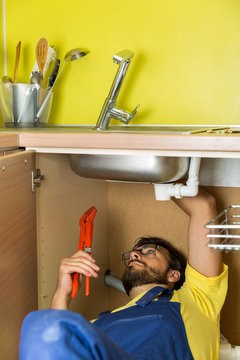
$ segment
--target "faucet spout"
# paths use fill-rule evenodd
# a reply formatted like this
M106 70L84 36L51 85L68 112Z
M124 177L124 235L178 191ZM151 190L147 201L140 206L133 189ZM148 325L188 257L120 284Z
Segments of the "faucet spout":
M122 84L132 57L133 57L134 53L129 50L123 50L113 56L113 61L120 66L119 67L114 79L110 90L108 96L105 101L99 117L96 126L96 130L106 130L110 123L111 118L114 118L126 124L128 123L137 112L140 105L137 106L132 113L130 113L124 110L120 109L116 107L116 103L120 90Z

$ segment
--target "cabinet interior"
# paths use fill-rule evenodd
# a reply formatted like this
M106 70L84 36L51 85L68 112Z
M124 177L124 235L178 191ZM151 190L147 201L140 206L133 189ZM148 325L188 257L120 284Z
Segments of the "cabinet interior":
M90 279L90 296L85 298L83 286L76 298L72 301L70 309L74 311L79 311L88 318L95 318L101 311L114 308L122 305L128 301L127 296L112 288L107 287L104 283L104 274L106 269L111 269L113 275L120 278L124 267L121 261L121 254L129 249L137 238L144 235L155 235L170 241L177 247L186 253L187 249L187 237L188 217L172 201L160 202L155 200L153 185L147 184L113 183L99 180L85 179L78 176L70 169L67 155L55 154L36 154L36 164L46 178L37 192L37 222L38 254L38 273L39 309L48 308L56 286L58 270L61 258L70 256L77 250L80 231L78 223L84 211L94 204L98 210L94 222L93 251L97 264L102 268L98 279ZM240 310L238 303L240 296L240 269L239 265L240 253L231 253L223 253L225 263L229 266L229 289L226 301L222 312L221 323L221 331L232 344L240 344L240 324L238 320ZM240 191L236 188L212 187L205 188L216 197L219 211L231 204L240 204Z

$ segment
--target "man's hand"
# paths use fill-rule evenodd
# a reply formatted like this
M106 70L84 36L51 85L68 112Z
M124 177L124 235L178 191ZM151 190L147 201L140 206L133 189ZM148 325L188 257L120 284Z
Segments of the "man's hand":
M174 199L175 203L186 213L190 216L188 235L188 259L189 263L195 270L208 277L218 276L222 271L222 255L220 251L210 249L207 245L208 240L206 236L208 231L205 227L206 223L208 222L217 215L215 198L204 190L200 189L199 194L195 197L185 197L182 199Z
M82 280L82 274L89 277L93 276L95 278L99 277L97 272L101 269L96 265L95 260L92 255L84 252L85 251L80 250L71 257L62 259L60 267L56 292L55 292L51 306L52 309L67 309L70 302L70 298L72 291L72 276L75 272L80 274L80 283Z

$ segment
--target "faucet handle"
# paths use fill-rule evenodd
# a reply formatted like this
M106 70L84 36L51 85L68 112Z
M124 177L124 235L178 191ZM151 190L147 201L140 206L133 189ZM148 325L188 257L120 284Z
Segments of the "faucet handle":
M132 51L126 49L122 51L121 51L114 55L113 56L113 61L117 64L119 64L124 61L130 61L134 54Z
M137 112L139 110L140 104L138 104L135 109L134 109L130 115L130 117L128 121L128 124L129 122L134 116Z
M127 111L114 107L110 110L111 117L112 117L120 121L125 124L128 124L131 120L133 117L137 112L140 106L140 104L138 104L136 108L130 113Z

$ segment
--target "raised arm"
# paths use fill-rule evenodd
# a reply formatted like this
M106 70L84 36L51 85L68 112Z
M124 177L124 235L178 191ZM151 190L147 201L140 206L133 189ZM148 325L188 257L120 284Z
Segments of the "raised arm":
M72 275L76 272L80 274L80 283L83 275L91 277L98 277L98 273L97 273L100 269L96 264L94 259L92 255L88 254L81 250L80 250L71 257L62 259L59 271L58 279L57 288L52 301L51 305L51 309L61 309L65 310L68 309L70 303L72 290Z
M204 190L200 189L199 194L195 197L186 197L182 199L174 199L174 202L186 213L190 216L188 234L188 262L195 270L208 277L218 276L222 271L222 255L220 251L210 249L207 245L208 240L205 234L209 231L204 226L205 224L217 215L215 198Z

